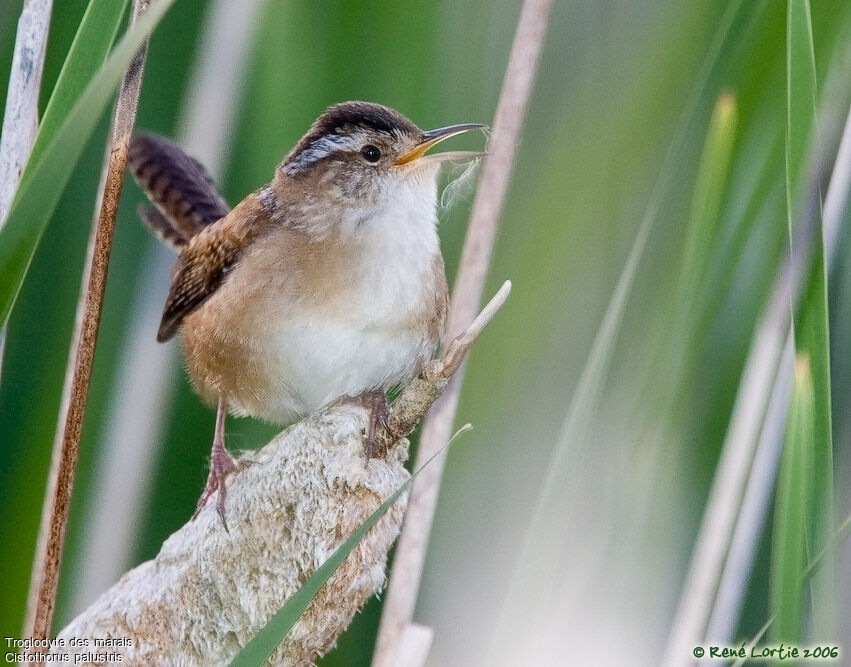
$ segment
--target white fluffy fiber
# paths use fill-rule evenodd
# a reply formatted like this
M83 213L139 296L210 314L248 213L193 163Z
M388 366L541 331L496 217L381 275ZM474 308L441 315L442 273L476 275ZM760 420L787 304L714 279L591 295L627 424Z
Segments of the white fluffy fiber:
M399 441L385 458L373 458L364 466L363 437L365 410L342 405L305 420L286 430L261 450L246 456L254 462L229 480L226 510L229 533L222 528L213 497L195 521L190 521L166 541L156 558L130 571L58 635L67 641L86 637L91 644L86 648L68 646L55 652L122 652L124 664L208 665L227 664L331 553L390 495L409 478L403 466L408 441ZM272 658L273 664L304 665L328 651L362 605L385 584L386 555L401 528L405 497L386 513L327 583ZM130 639L132 647L93 648L93 638Z

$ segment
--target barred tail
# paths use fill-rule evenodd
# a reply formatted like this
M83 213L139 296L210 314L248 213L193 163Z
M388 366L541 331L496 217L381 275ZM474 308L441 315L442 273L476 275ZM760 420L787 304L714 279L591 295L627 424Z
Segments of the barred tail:
M161 136L150 134L141 134L133 137L129 148L128 167L138 183L155 207L140 207L139 216L161 239L178 248L183 246L195 235L208 225L225 216L230 210L202 165L183 151L179 146Z

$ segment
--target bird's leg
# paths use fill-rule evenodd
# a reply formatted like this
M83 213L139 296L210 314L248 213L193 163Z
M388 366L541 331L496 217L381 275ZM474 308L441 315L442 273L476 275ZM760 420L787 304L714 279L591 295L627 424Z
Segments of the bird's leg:
M226 486L225 482L227 475L241 469L242 465L236 461L227 449L224 440L224 430L226 414L226 403L223 397L220 397L217 410L215 432L211 453L210 470L204 491L199 499L193 519L197 516L212 494L218 489L218 496L216 504L216 508L226 532L228 530L224 510L226 494Z
M337 400L336 404L350 403L361 406L369 410L369 420L366 433L367 439L365 447L365 464L372 457L377 437L377 427L381 426L385 431L389 431L389 404L385 393L381 390L372 390L356 396L346 395Z
M369 392L363 396L365 403L370 408L370 415L367 442L365 450L365 462L368 462L372 454L376 440L377 430L379 424L387 433L389 430L389 405L385 392L380 391Z

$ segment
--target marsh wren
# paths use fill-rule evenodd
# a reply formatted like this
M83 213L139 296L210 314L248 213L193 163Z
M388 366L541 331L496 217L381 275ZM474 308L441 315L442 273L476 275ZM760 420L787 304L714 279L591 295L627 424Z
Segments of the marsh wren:
M342 399L357 399L370 409L365 457L370 456L378 425L387 426L387 390L412 379L432 356L443 334L448 306L447 286L437 232L437 177L440 164L448 160L467 160L482 153L454 152L425 155L427 150L444 139L485 126L467 123L424 132L398 112L376 103L348 102L328 107L279 165L272 180L230 210L201 165L166 138L139 134L130 145L129 165L138 183L157 207L140 213L151 228L179 250L157 338L164 342L180 330L189 374L200 397L218 405L210 473L197 509L218 489L217 510L225 526L225 477L240 467L224 445L225 412L284 424Z

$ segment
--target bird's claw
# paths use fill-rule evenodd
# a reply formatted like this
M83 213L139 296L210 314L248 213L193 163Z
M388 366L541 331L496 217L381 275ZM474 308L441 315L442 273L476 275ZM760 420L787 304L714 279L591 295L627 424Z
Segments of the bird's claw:
M238 461L224 448L218 449L214 448L211 458L210 470L204 490L198 501L192 520L196 518L214 492L218 491L218 496L216 500L216 510L226 531L229 532L225 516L226 486L227 475L241 470L254 462L246 461Z

